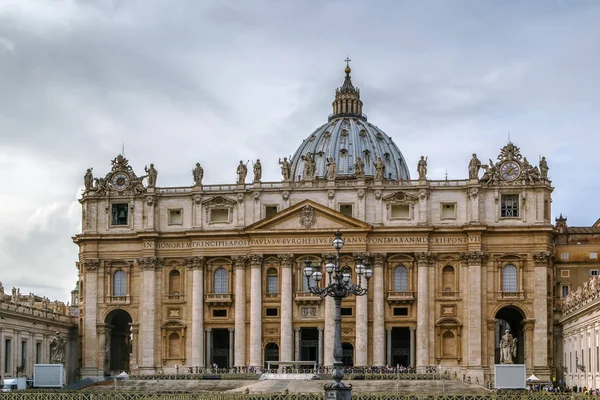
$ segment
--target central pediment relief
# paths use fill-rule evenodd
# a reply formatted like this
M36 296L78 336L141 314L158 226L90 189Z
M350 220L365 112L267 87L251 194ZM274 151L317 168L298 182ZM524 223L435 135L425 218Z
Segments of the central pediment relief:
M334 210L310 200L305 200L285 210L284 210L269 218L257 222L245 228L247 232L255 231L290 230L341 230L348 229L369 230L373 227L369 224L354 218L346 216Z
M202 205L205 207L229 207L227 208L233 207L236 203L236 201L222 196L215 196L202 201Z
M387 203L414 203L418 201L418 197L415 195L402 191L398 191L396 192L391 194L387 196L383 197L383 201Z

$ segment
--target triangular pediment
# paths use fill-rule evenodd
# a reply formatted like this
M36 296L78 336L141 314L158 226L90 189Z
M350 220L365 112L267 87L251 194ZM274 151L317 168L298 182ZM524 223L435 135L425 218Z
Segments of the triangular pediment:
M413 203L418 201L418 197L414 194L403 191L398 191L391 194L384 197L383 196L383 201L389 203Z
M257 231L286 231L309 230L319 231L320 230L369 230L373 227L367 223L351 217L348 217L339 212L310 200L305 200L280 212L270 217L257 222L249 226L245 230L250 233Z

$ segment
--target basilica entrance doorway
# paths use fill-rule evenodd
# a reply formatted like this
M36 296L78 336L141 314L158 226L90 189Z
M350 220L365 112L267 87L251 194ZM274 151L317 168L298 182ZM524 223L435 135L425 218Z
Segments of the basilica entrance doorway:
M346 367L350 367L354 366L353 355L354 357L354 348L352 344L344 342L343 344L342 342L342 358L343 366Z
M275 343L269 343L265 346L264 355L264 366L265 370L268 367L267 362L270 361L279 361L279 348L277 344Z
M391 334L391 366L402 366L406 367L410 366L410 331L408 327L393 327Z
M522 327L524 316L519 308L508 306L500 309L496 314L496 322L494 340L495 363L500 365L500 341L506 330L509 330L512 335L517 339L517 352L516 357L512 360L516 364L524 364L524 333Z
M318 361L318 328L301 328L300 355L300 361Z
M119 373L123 371L130 372L130 355L132 347L131 334L131 327L132 319L129 313L122 309L118 309L110 312L105 319L105 351L104 370L105 374L111 374L111 372L115 372Z
M227 328L222 329L218 328L216 329L212 329L212 342L211 361L211 365L216 364L218 368L229 368L231 364L231 360L229 358L231 345L229 341L230 336Z

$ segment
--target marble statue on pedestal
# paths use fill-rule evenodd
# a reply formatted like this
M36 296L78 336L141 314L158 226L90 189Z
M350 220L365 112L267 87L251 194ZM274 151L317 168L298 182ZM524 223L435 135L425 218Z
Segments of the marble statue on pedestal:
M64 364L65 360L65 340L61 337L59 332L56 332L56 336L52 340L50 344L50 363L55 364Z
M517 338L512 337L514 336L507 329L502 337L499 344L500 348L500 364L513 364L513 358L516 357L517 351Z

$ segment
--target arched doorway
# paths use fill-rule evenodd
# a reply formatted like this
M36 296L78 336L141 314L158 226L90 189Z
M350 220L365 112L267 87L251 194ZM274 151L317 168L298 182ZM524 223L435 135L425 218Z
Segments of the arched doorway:
M265 347L264 354L264 368L267 370L268 366L267 362L278 361L279 361L279 349L278 344L270 342L272 343L268 343ZM272 369L276 367L277 366L271 365Z
M344 367L351 367L354 365L353 358L354 352L353 345L350 343L342 343L342 362Z
M525 318L521 310L513 306L507 306L500 309L495 315L496 321L494 340L494 361L496 364L500 364L500 341L506 330L509 330L513 337L517 339L517 354L513 361L516 364L525 364L525 346L524 333L522 323Z
M105 351L104 370L105 374L111 374L112 371L119 373L123 371L129 372L130 368L129 362L132 347L131 340L131 327L132 319L129 313L121 309L110 311L105 320Z

